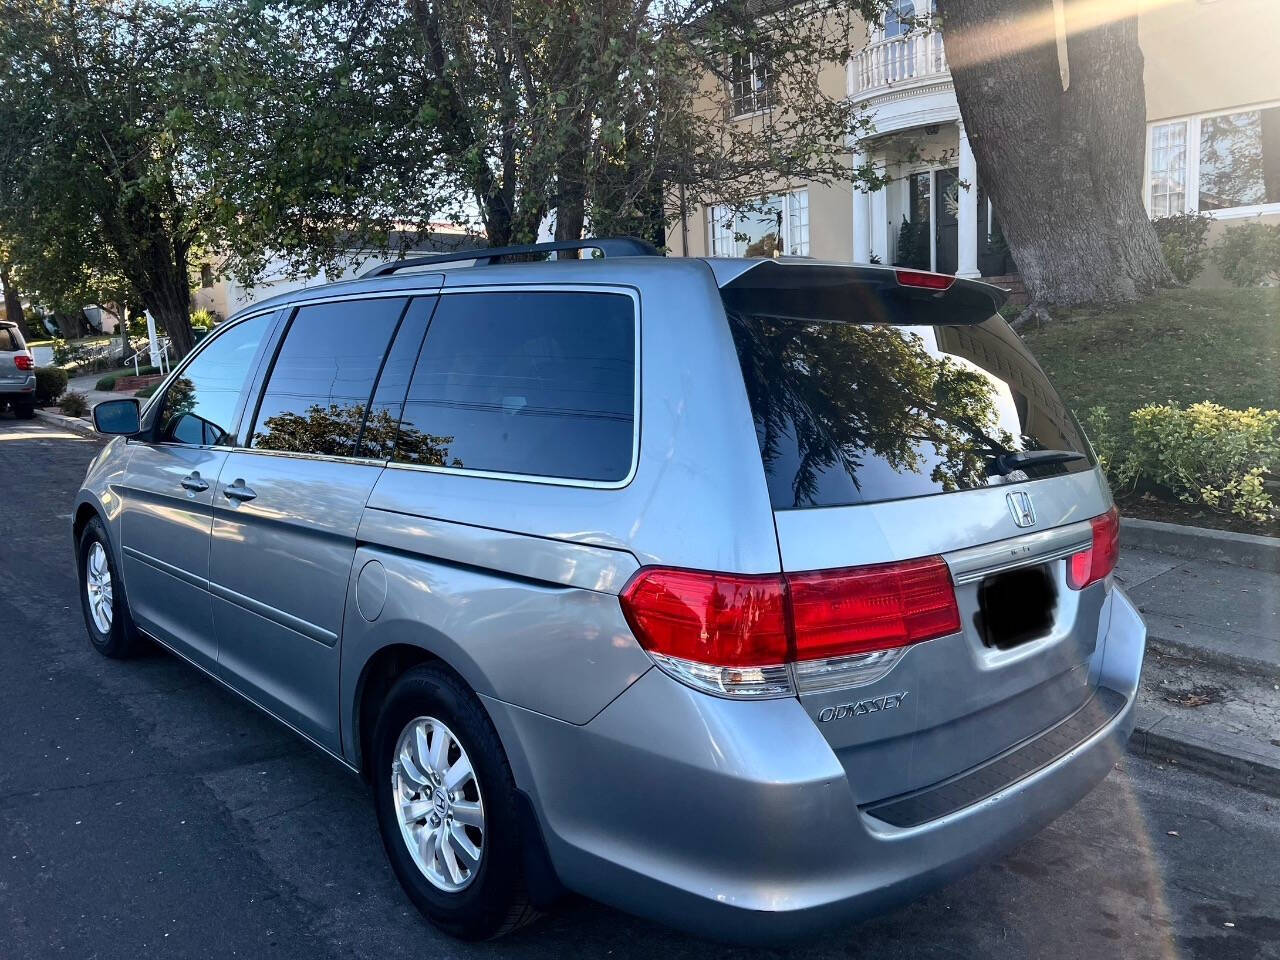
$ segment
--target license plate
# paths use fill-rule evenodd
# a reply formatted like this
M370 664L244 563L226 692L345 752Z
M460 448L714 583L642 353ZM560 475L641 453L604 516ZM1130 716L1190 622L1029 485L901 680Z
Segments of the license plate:
M980 584L978 627L987 646L1005 650L1046 635L1051 630L1056 606L1056 593L1054 583L1047 567L1040 565L987 576Z

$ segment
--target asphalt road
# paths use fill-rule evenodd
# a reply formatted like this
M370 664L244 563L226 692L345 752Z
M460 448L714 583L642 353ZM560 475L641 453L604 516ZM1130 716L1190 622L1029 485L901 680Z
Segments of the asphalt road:
M160 653L122 664L97 657L84 638L68 535L70 499L97 444L41 424L3 416L0 428L0 958L77 957L236 957L377 958L610 956L708 959L772 954L708 944L582 900L573 900L535 925L497 944L473 946L447 940L421 921L401 893L384 860L362 784L246 704L174 658ZM890 915L798 945L788 956L811 958L1029 957L1046 958L1280 958L1280 801L1131 757L1077 807L1009 857Z

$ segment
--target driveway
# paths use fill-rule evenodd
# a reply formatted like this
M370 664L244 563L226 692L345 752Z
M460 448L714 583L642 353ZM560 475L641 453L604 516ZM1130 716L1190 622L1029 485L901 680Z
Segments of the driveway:
M705 943L582 900L573 900L535 925L496 944L466 945L442 937L418 918L386 867L365 789L359 782L226 690L171 656L156 653L128 663L105 661L88 648L77 598L68 529L71 498L97 443L42 423L0 418L0 888L0 957L271 957L342 958L531 957L690 958L768 957L784 955ZM791 958L844 958L1280 958L1280 814L1272 799L1179 770L1129 758L1081 804L1009 857L890 915L798 945Z

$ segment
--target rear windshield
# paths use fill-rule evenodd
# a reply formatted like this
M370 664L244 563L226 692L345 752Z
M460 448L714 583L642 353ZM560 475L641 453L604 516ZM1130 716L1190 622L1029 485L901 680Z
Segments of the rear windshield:
M725 291L726 305L752 411L773 507L779 509L837 506L909 498L1043 478L1091 469L1093 462L1081 430L1017 335L998 315L978 324L917 326L855 323L837 319L794 318L752 311L752 297ZM1067 451L1086 455L1066 462L1039 462L1011 470L1001 454L1039 450Z

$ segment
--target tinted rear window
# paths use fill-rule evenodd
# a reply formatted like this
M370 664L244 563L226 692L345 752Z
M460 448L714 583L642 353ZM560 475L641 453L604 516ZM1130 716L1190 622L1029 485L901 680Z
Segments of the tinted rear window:
M635 313L631 297L606 292L517 292L461 293L442 297L430 324L408 393L395 452L396 461L458 469L606 482L622 481L629 474L633 456L635 392Z
M25 345L19 331L16 327L10 327L0 326L0 352L14 352L26 349Z
M750 299L726 293L726 306L746 385L774 509L834 506L909 498L1090 470L1089 449L1077 424L1017 335L997 316L979 324L905 326L791 318L751 311ZM994 470L995 457L1003 452L1062 449L1086 454L1085 458L1065 463L1041 464L1003 475Z

